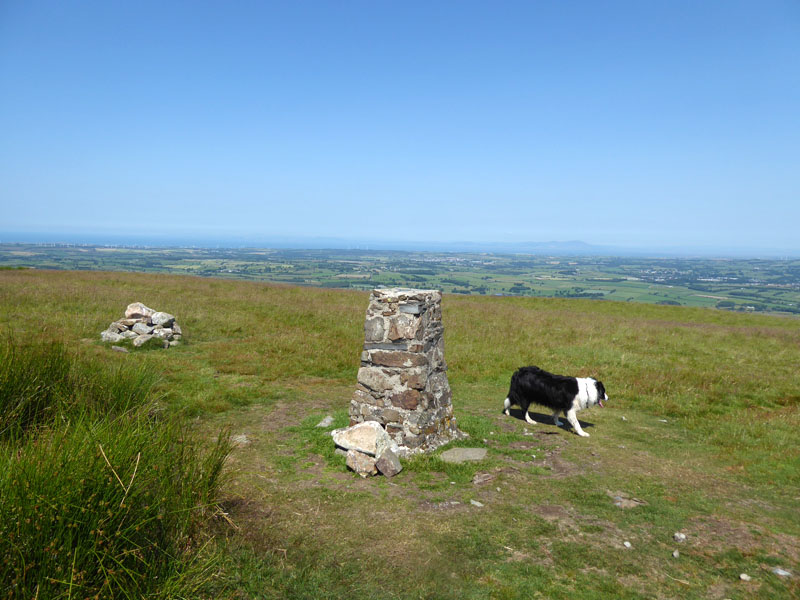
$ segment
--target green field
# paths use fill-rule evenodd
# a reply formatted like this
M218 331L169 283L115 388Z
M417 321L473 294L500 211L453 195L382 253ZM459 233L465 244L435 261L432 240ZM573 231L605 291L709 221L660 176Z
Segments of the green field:
M328 432L314 426L328 413L344 426L359 364L368 292L239 280L154 273L93 272L90 257L117 252L94 249L80 271L0 270L0 334L23 345L39 340L58 340L82 363L154 373L155 414L174 415L201 444L214 448L221 429L229 428L238 444L229 457L215 502L181 547L195 550L195 568L182 571L180 586L157 589L152 597L231 598L495 599L526 598L795 598L800 596L800 452L797 433L800 422L800 321L794 318L696 307L558 297L495 297L491 293L445 294L443 304L446 351L455 416L471 439L457 443L488 448L487 460L466 465L447 465L435 454L408 461L396 478L359 479L334 452ZM581 438L543 418L534 426L500 412L512 371L528 363L553 371L603 379L610 403L578 415L590 438ZM100 342L98 334L134 300L178 316L186 343L174 348L114 352ZM435 271L419 284L471 277L470 283L519 280L532 287L557 268L608 278L612 264L593 271L576 259L540 268L536 258L474 274L457 257L444 256L416 268ZM0 581L8 597L45 598L31 582L22 590ZM617 289L624 296L639 288L596 282L560 288ZM24 519L30 507L0 498L4 510ZM289 257L269 255L268 267L300 268ZM79 587L63 585L47 597L82 597ZM153 465L160 450L144 445L136 451ZM392 284L395 271L385 267L368 275ZM140 597L124 590L108 587L105 597ZM122 481L127 486L134 465L129 460ZM502 271L512 268L532 274L529 279ZM4 446L9 465L20 457ZM687 534L685 543L673 541L675 531ZM791 578L774 574L776 567L792 572ZM143 262L136 270L161 270Z
M559 256L343 250L299 250L207 248L146 248L29 244L0 244L0 266L47 269L144 271L217 277L231 279L268 281L298 285L366 290L382 286L405 286L440 289L446 292L467 295L494 295L540 297L562 297L718 308L737 311L800 314L800 260L728 259L703 259Z

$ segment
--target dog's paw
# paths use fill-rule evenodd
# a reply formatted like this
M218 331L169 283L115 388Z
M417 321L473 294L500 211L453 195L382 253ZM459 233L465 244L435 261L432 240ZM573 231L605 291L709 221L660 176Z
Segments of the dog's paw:
M584 437L589 437L591 436L587 433L583 431L578 431L580 432L577 432L579 436Z
M554 420L554 425L557 427L561 427L562 425L561 421L557 419Z

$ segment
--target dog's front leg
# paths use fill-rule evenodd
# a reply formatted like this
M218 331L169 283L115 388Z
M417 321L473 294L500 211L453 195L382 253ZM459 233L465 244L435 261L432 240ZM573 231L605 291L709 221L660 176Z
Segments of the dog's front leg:
M571 409L566 415L569 422L577 434L582 437L589 437L589 434L583 431L577 418L575 409Z

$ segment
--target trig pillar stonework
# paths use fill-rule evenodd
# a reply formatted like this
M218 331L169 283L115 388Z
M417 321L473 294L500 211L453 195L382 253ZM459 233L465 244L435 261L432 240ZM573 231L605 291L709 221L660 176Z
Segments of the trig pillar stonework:
M365 339L358 376L357 388L350 405L350 425L365 421L378 421L404 454L432 450L445 443L466 436L457 427L452 408L452 396L446 372L441 305L441 291L395 288L372 290L365 320Z

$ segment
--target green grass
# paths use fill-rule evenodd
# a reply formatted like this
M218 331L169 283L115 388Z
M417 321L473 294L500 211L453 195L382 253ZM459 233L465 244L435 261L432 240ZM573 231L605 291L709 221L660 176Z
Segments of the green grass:
M165 597L195 589L209 563L197 559L198 525L214 510L228 444L224 436L213 448L197 444L176 419L157 415L153 392L157 377L140 367L105 365L79 360L61 344L20 345L7 342L0 355L0 503L4 512L0 527L0 581L7 597L39 599L85 597L122 598Z
M449 466L436 453L406 461L397 477L364 480L348 472L319 421L329 413L344 427L361 354L367 293L160 275L16 271L0 271L0 328L20 340L42 335L63 342L78 362L109 373L159 373L151 391L160 398L160 418L175 417L209 448L223 426L249 440L231 453L221 495L228 520L195 520L196 538L209 540L191 569L170 579L195 590L186 597L231 598L654 598L791 598L800 595L800 525L796 517L800 486L800 451L795 440L800 418L800 320L695 308L551 298L499 298L445 295L443 304L446 352L456 418L470 437L457 445L486 447L485 461ZM511 372L530 363L553 371L602 378L611 399L607 407L579 414L591 438L581 438L543 418L536 427L500 414ZM188 343L171 349L119 354L99 342L99 333L134 300L177 315ZM108 457L127 486L137 451ZM612 501L617 492L644 502L635 508L619 509ZM101 455L84 459L106 478L110 473ZM43 420L62 410L58 402L48 411L30 411ZM797 574L784 580L770 572L777 565ZM42 421L34 425L4 435L14 441ZM680 547L671 537L681 530L690 538ZM93 428L80 424L83 445ZM738 580L741 571L754 577L749 584Z

